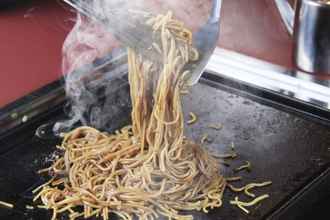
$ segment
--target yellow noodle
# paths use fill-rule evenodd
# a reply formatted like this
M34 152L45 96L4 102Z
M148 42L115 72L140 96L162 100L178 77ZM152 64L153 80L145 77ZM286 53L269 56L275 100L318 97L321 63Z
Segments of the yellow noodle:
M151 26L155 34L159 34L160 38L159 42L150 42L150 50L157 50L163 60L161 64L156 64L147 60L128 47L129 82L132 106L132 126L127 126L111 135L85 126L64 134L63 141L59 149L63 151L62 156L48 169L56 176L47 183L39 187L34 192L41 190L33 200L40 199L44 208L53 210L53 220L61 212L69 214L70 220L83 216L85 217L100 216L105 220L109 219L109 213L113 213L122 219L127 220L137 219L142 220L157 219L162 216L172 219L192 219L191 215L183 215L180 211L201 210L207 213L209 209L222 206L222 196L227 183L220 173L219 166L219 161L200 146L184 138L184 120L181 103L181 91L186 88L185 78L190 73L184 69L187 63L199 59L198 51L192 47L192 34L182 23L176 20L169 14L149 18L146 24ZM191 112L189 124L196 122L197 116Z
M208 141L209 141L208 137L210 136L207 134L203 134L203 135L200 142L202 143L200 144L203 144Z
M235 200L229 202L231 203L229 204L236 205L241 209L248 214L249 214L249 211L244 207L247 207L255 205L259 203L263 200L270 197L269 196L268 194L264 194L266 195L262 195L249 202L245 202L239 201L237 196L236 195Z
M231 191L236 192L244 192L246 195L254 198L255 196L256 195L248 191L256 187L262 187L267 186L272 184L272 182L270 181L265 181L267 182L257 183L250 183L244 186L240 187L239 188L234 186L231 184L227 184L228 187ZM227 178L227 182L230 182L231 180Z
M224 127L223 126L222 124L211 124L207 126L209 127L208 128L214 129L216 130L220 130Z
M246 161L246 164L239 167L234 170L236 172L238 172L244 170L250 171L251 169L251 163L248 161Z
M191 119L187 121L187 124L191 125L189 124L194 124L197 120L198 119L196 115L197 114L195 114L192 112L189 113L190 118Z
M231 182L238 181L242 180L242 177L240 176L236 176L238 177L227 177L226 180L227 182Z
M234 186L231 184L227 184L227 185L231 191L232 190L234 192L240 192L244 191L246 186L245 186L238 188Z
M35 208L32 206L28 205L24 206L27 208L25 209L32 210Z
M0 206L2 206L7 208L11 208L11 209L15 206L12 204L7 202L1 201L0 202Z
M262 187L267 186L273 183L270 181L266 181L268 182L258 183L251 183L246 186L244 190L245 194L249 196L254 198L255 196L256 195L248 191L251 189L257 187Z
M232 153L224 154L220 154L212 153L212 157L213 156L217 158L226 159L234 159L238 156L236 152L230 152Z

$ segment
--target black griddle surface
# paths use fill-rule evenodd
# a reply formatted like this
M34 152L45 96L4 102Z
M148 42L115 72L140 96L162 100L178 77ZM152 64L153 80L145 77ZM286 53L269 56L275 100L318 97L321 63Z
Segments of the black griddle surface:
M232 169L241 165L246 161L250 161L252 165L252 172L245 172L238 173L245 179L239 185L254 182L273 181L272 185L256 191L258 195L266 193L270 194L270 198L266 200L259 206L250 208L251 214L247 216L235 207L229 205L229 201L235 196L227 190L223 200L223 207L212 211L208 214L196 214L196 219L210 220L233 219L263 219L320 173L330 162L330 128L311 121L257 102L252 99L245 98L227 91L220 87L211 87L206 83L195 85L190 94L184 97L185 118L188 119L188 112L194 112L198 117L198 122L190 126L186 126L187 135L198 142L206 132L213 141L205 145L222 153L230 151L230 142L234 142L239 157L232 162L230 167L223 167L224 176L233 176ZM0 200L11 202L18 207L13 210L0 209L0 219L16 220L21 219L50 219L50 212L39 210L30 212L24 211L24 206L31 203L31 190L44 181L35 171L46 167L58 140L42 140L33 136L35 128L46 120L23 129L17 132L16 143L12 150L0 156ZM212 123L221 123L224 128L219 131L213 130L207 127ZM31 135L19 142L22 133ZM57 115L48 118L54 120ZM247 199L241 195L242 200ZM127 117L121 120L126 121Z

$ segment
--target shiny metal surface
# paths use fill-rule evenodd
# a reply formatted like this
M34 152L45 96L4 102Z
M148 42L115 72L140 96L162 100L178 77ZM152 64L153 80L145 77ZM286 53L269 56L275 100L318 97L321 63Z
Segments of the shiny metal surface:
M280 15L286 27L286 28L290 35L293 35L294 17L294 12L293 8L292 8L287 0L276 0L274 1L280 13Z
M228 50L217 48L210 60L205 71L215 74L237 81L246 83L256 87L262 88L292 98L328 111L330 111L330 79L326 80L318 80L315 76L297 71L293 71L280 66L276 65Z
M330 5L320 1L312 0L297 0L295 13L287 0L275 0L276 5L280 13L282 19L288 31L293 37L294 44L293 61L295 66L300 70L311 73L324 74L330 74Z
M330 5L310 0L302 0L298 2L296 12L294 30L294 61L297 67L302 70L308 72L315 73L330 74Z
M72 7L82 14L99 23L120 42L127 47L129 47L151 60L155 62L159 62L157 51L148 49L150 48L150 42L153 42L152 28L146 24L147 19L146 17L146 13L129 10L128 3L129 5L129 1L97 1L75 0L65 0L63 1Z
M203 72L208 62L216 47L219 36L220 28L220 16L221 10L222 0L213 0L212 9L210 16L206 24L194 35L193 42L194 47L198 50L200 56L198 61L192 64L188 64L186 68L191 70L192 73L188 80L188 84L192 85L197 83Z
M107 8L102 13L95 11L95 7L93 7L96 3L92 1L78 0L63 0L68 4L81 13L99 22L122 43L127 46L144 55L149 59L156 62L163 62L158 58L161 58L156 50L150 50L150 45L154 40L153 30L151 30L150 26L146 24L144 13L132 14L128 9L128 1L124 3L125 7L119 4L115 4L117 10L108 10L112 5L107 2L97 3L97 5L101 4L102 6ZM208 20L194 35L193 40L193 46L199 51L199 58L196 62L187 64L184 69L191 71L191 75L188 79L188 84L192 85L197 83L205 68L211 55L216 47L219 36L220 26L220 15L222 3L222 0L212 0L212 6Z

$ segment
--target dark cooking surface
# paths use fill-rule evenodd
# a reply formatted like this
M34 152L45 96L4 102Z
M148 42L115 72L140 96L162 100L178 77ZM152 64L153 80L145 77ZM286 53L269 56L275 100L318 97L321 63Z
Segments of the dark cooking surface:
M248 173L244 172L240 173L244 178L243 183L256 182L261 182L269 180L273 181L273 184L260 190L260 194L269 193L271 197L269 200L265 200L260 207L255 210L251 209L252 214L249 216L244 215L241 211L228 205L228 198L232 199L233 195L227 192L224 202L224 208L211 213L207 219L260 219L263 217L282 200L283 200L292 193L310 178L317 173L320 167L330 162L330 152L328 148L330 145L330 129L264 105L259 104L245 98L206 86L198 85L194 90L193 95L185 98L185 108L199 115L200 122L188 128L189 132L196 141L205 133L209 133L210 137L214 138L214 142L210 144L213 149L218 148L222 152L228 151L231 141L235 143L236 149L239 155L238 159L233 161L233 165L229 169L240 166L247 160L252 163L252 172ZM211 130L206 128L208 124L220 122L225 127L220 131ZM244 197L240 197L244 201Z
M263 202L261 206L250 208L252 214L247 216L235 207L229 206L228 201L234 197L228 190L225 195L223 208L212 211L207 215L199 214L196 219L214 220L227 219L261 219L274 208L287 199L321 171L324 166L330 161L330 152L328 148L330 144L330 128L295 116L258 103L249 99L241 97L218 88L200 84L194 87L192 93L184 98L184 108L187 114L190 110L199 116L199 121L194 125L187 127L187 135L199 140L204 133L208 133L213 140L208 146L218 149L222 152L228 152L230 143L234 142L239 156L225 172L229 176L232 168L240 165L246 160L252 161L252 172L248 173L244 172L240 173L244 178L243 183L271 180L274 185L258 190L258 194L269 193L271 197ZM28 214L21 211L30 196L30 190L42 181L35 172L45 166L45 158L49 158L56 141L42 140L32 136L35 128L43 122L36 122L15 136L15 140L21 140L13 149L0 157L0 200L12 202L19 207L14 210L7 210L0 208L0 219L16 220L21 219L49 219L49 213L42 211L35 211ZM206 127L211 123L222 123L225 127L220 131L211 130ZM60 115L53 115L52 119L62 116ZM22 134L25 138L21 139Z

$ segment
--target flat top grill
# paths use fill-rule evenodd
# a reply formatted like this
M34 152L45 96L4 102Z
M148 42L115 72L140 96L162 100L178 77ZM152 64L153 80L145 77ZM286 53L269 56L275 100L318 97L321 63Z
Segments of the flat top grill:
M292 111L269 100L227 87L222 80L208 79L202 79L202 83L195 86L189 94L184 97L184 109L187 120L190 111L195 113L198 117L198 122L190 126L186 126L186 134L198 143L205 132L213 140L205 146L222 153L230 151L230 142L234 142L239 157L231 162L231 167L222 167L222 171L225 176L234 176L232 169L241 165L246 161L251 161L253 171L249 173L244 171L239 173L243 178L243 182L237 182L238 186L252 182L263 182L269 180L273 182L271 186L256 190L257 195L267 193L271 196L259 206L250 208L251 214L247 216L235 207L229 205L229 201L235 196L228 189L223 198L224 203L222 208L212 210L209 214L196 213L196 219L212 219L216 220L225 219L263 219L273 217L278 210L304 187L310 183L329 167L330 157L330 127L316 122L309 118L296 116ZM16 220L21 219L50 219L51 212L37 209L29 212L25 208L25 204L31 204L32 189L46 181L35 172L50 165L55 146L60 140L43 140L34 136L35 129L43 123L52 122L65 117L60 106L58 110L42 115L11 132L8 137L3 137L0 141L9 150L0 155L0 200L10 202L15 205L14 210L0 208L0 219ZM126 116L109 115L110 118L120 118L112 123L113 128L119 127L128 122L130 107L121 105L121 112L125 112ZM221 123L224 127L219 131L213 130L207 127L215 123ZM129 85L120 88L127 91ZM248 199L240 195L241 200ZM128 93L122 91L123 96ZM294 216L299 216L298 211Z

